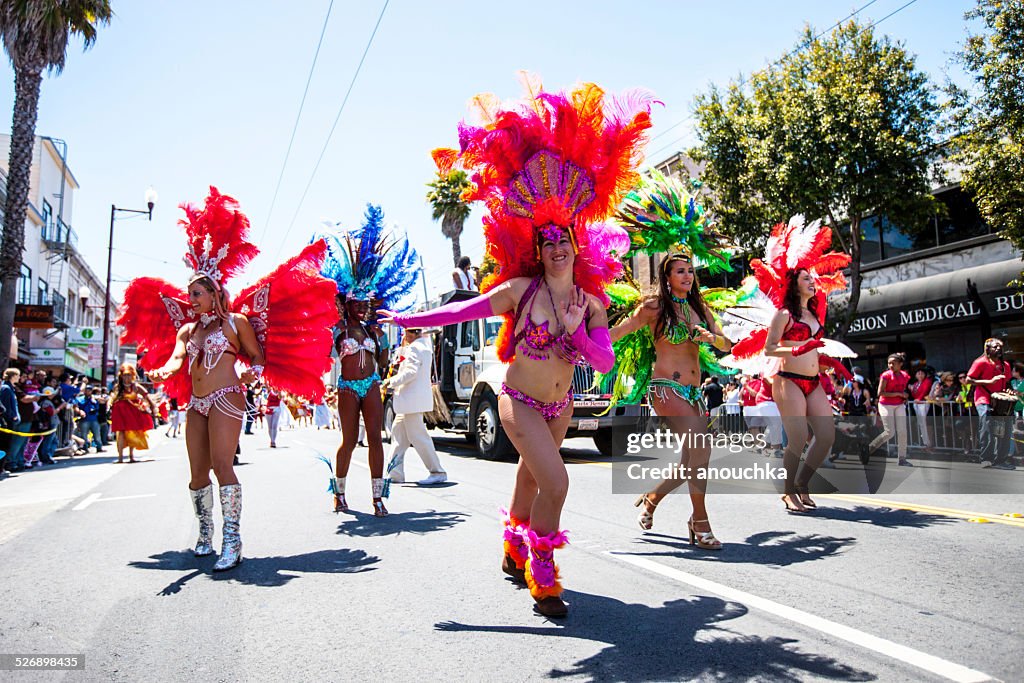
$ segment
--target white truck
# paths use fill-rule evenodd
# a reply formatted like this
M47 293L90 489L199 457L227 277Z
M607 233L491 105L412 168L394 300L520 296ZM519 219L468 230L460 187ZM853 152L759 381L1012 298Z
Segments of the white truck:
M445 326L441 333L434 335L434 377L442 401L435 400L435 411L427 416L427 426L464 434L469 443L475 443L479 457L490 460L514 457L516 452L500 423L497 398L508 366L497 359L495 343L502 320L499 316L485 319ZM603 415L610 403L609 395L596 393L593 388L594 372L589 366L575 367L573 379L574 409L567 437L591 436L598 451L603 455L611 455L613 428L633 429L646 417L647 406L620 405ZM455 290L443 295L435 305L464 300L480 295L473 291ZM390 394L385 398L384 415L385 430L390 436L390 426L394 418Z

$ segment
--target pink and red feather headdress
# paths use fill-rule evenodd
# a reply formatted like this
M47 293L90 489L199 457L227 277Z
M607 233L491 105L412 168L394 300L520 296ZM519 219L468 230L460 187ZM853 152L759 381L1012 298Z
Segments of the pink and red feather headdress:
M538 77L520 72L527 96L521 101L503 105L494 95L477 95L471 102L482 125L459 124L460 149L436 149L432 155L442 174L458 166L469 172L473 185L462 194L466 201L484 201L489 211L483 220L487 252L500 267L482 283L482 292L515 277L532 277L542 273L537 250L540 235L547 239L556 235L550 226L567 229L575 251L574 279L577 285L608 304L603 286L622 274L621 258L628 252L629 237L619 226L599 224L612 214L625 194L638 182L642 151L651 125L650 108L656 101L647 90L635 90L618 97L607 97L601 87L589 82L563 93L545 93ZM502 360L510 360L513 353L510 325L506 324L499 335L498 350Z

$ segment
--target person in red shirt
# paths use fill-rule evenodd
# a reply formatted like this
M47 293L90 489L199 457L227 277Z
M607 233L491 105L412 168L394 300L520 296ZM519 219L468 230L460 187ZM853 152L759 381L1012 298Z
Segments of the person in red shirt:
M915 373L915 380L910 389L922 443L926 450L930 452L933 446L932 439L928 429L928 416L931 406L927 399L934 384L934 373L931 368L919 368Z
M974 361L968 373L968 377L975 385L974 403L979 416L979 437L980 457L987 467L994 467L1002 469L1016 469L1008 459L1009 445L1008 431L1002 438L995 436L992 427L992 418L990 414L991 394L1004 391L1008 388L1011 375L1010 365L1003 358L1003 341L991 338L985 341L984 354Z
M910 381L910 375L902 369L906 361L903 353L893 353L887 359L888 370L881 375L878 387L878 408L884 431L869 444L868 449L872 455L896 435L897 438L898 465L903 466L912 466L907 457L907 437L906 402L907 388Z
M270 440L270 448L276 448L276 439L278 431L280 417L281 395L274 389L267 387L266 401L265 405L266 409L266 418Z

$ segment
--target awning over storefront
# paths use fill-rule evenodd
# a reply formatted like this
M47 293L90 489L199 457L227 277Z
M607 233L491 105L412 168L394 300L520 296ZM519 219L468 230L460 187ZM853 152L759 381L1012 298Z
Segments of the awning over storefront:
M1006 286L1010 281L1019 278L1024 265L1021 260L1014 259L1005 261L962 269L868 289L862 289L857 316L850 328L849 336L853 338L905 332L960 322L1020 316L1024 315L1024 294Z

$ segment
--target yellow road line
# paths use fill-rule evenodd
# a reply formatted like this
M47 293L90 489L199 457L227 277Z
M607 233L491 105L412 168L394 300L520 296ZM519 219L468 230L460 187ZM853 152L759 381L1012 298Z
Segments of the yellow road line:
M1003 514L987 513L897 501L872 497L847 494L823 494L818 497L862 503L869 505L929 513L970 520L980 520L1012 526L1024 529L1024 519L1016 519Z
M595 465L600 467L611 468L613 463L606 461L596 461L583 459L573 458L563 458L564 463L565 462L577 464L584 464Z

